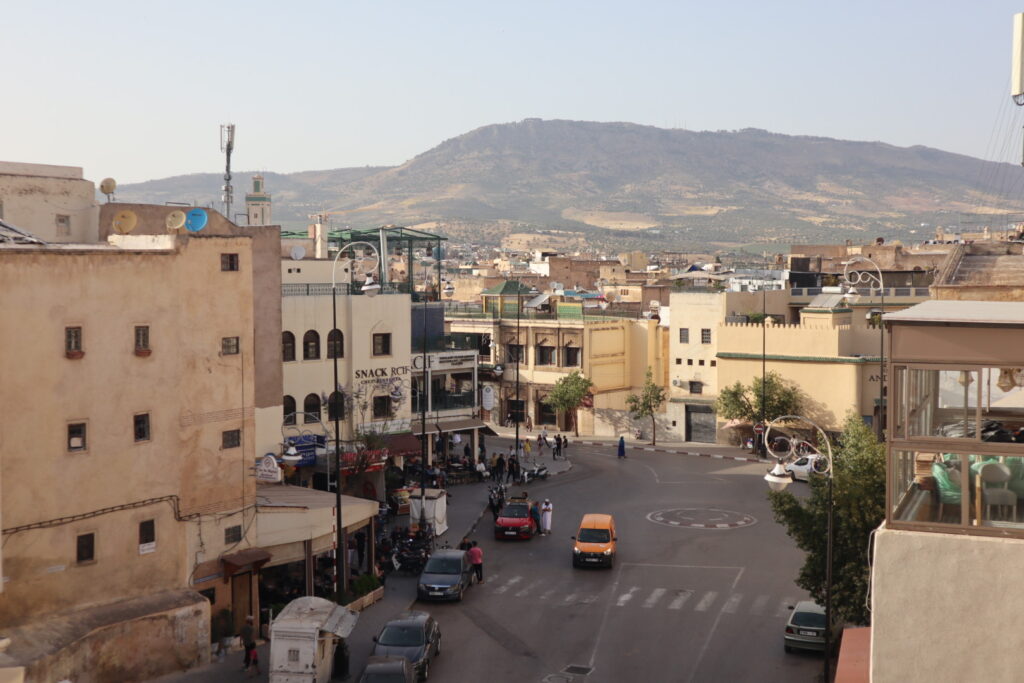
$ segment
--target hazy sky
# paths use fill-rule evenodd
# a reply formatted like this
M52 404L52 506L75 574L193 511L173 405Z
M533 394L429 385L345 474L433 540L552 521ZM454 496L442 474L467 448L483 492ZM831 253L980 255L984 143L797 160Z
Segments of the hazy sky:
M777 132L928 146L984 158L1020 162L1009 137L1024 124L1024 108L1013 107L1008 96L1012 17L1024 4L1001 0L814 2L685 1L412 1L237 2L225 0L9 2L3 8L3 77L0 81L0 159L82 166L90 179L113 176L123 183L193 172L223 170L218 137L221 122L238 125L234 169L284 172L350 166L398 164L447 139L481 126L531 117L630 122L695 130L762 128Z

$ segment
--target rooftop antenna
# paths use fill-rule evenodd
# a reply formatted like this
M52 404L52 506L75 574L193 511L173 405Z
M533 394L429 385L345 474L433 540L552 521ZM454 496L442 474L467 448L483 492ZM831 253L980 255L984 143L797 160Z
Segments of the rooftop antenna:
M233 190L231 184L231 156L234 145L235 124L221 124L220 131L221 151L226 155L226 169L224 177L225 184L221 187L223 192L222 197L225 207L224 215L231 221L231 208L233 197Z

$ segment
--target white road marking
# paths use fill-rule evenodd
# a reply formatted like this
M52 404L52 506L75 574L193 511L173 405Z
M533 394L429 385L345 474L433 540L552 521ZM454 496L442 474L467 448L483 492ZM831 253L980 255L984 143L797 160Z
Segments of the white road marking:
M543 593L540 597L540 602L548 602L553 594L556 592L555 589L551 589Z
M523 597L529 593L534 589L542 585L545 582L542 580L538 580L526 586L515 594L516 597Z
M708 632L706 638L692 669L687 683L692 683L695 679L701 663L705 655L723 613L719 611L711 628ZM731 590L735 591L737 585L745 569L740 568L735 577L732 583Z
M696 611L707 611L717 597L718 593L715 591L707 591L698 603L695 608Z
M668 609L673 610L680 610L683 606L693 594L693 591L688 590L677 596L668 606Z
M578 595L577 593L572 593L567 596L566 597L563 601L564 604L569 604L575 601Z
M666 592L666 588L657 588L652 591L650 596L646 599L643 605L644 608L653 608Z
M730 596L725 604L722 608L722 612L733 614L737 612L739 605L744 595L735 593Z
M639 590L640 586L632 586L627 592L619 596L616 603L618 607L622 607L626 605L633 597L634 593Z
M504 585L496 589L495 592L501 594L509 590L514 585L522 580L522 576L516 576L511 579Z
M794 599L787 596L782 601L776 611L775 616L779 617L787 615L790 611L789 607L795 604Z
M750 610L750 614L759 615L763 614L764 609L771 596L764 594L757 597L754 601Z

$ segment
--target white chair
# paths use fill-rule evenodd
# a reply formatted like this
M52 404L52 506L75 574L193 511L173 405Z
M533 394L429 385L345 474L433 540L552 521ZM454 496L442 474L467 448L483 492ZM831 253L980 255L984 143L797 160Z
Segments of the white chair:
M991 506L1012 508L1010 520L1016 520L1017 512L1017 493L1007 488L1011 475L1009 467L1002 463L991 462L983 465L980 470L978 475L981 482L982 502L986 507L986 519L992 519L991 512Z

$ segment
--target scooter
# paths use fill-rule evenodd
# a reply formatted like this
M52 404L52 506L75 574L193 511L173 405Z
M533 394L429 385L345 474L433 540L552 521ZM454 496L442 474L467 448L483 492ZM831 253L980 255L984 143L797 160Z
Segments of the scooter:
M533 480L545 480L548 475L548 468L542 464L535 464L530 467L524 468L521 475L521 483L526 484Z

